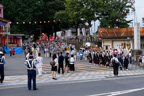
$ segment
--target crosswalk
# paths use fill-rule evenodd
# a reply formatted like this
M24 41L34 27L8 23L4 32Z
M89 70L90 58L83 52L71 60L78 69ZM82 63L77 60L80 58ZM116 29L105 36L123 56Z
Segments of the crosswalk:
M90 64L75 64L75 70L76 68L75 72L90 72L95 71L93 72L106 71L110 71L113 69L108 67L107 68L103 66L96 65ZM51 72L51 68L50 64L43 64L43 68L42 72L46 74L52 73Z

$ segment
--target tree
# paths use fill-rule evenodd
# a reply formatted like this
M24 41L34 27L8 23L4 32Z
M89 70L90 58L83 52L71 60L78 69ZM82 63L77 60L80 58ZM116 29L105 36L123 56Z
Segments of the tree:
M95 14L97 14L97 10L95 10L95 7L99 6L99 4L101 0L66 0L65 6L66 8L66 10L69 14L69 16L71 20L72 21L76 23L83 22L88 23L89 30L92 25L91 22L93 20L97 20L98 18L99 17Z
M31 34L35 34L36 26L34 23L36 21L40 21L41 18L40 18L42 14L42 4L43 6L42 0L2 0L2 4L4 5L4 16L5 18L10 20L12 22L11 27L11 33L16 33ZM16 22L19 22L19 24L16 24ZM31 22L31 24L27 23L30 22ZM22 23L25 22L25 24Z
M122 28L129 27L128 23L129 24L132 20L126 20L128 13L129 15L131 10L134 11L133 4L134 3L130 2L132 0L101 0L104 2L99 6L103 6L103 10L102 8L99 14L100 16L100 27L106 28L110 27L108 28Z
M70 24L69 20L68 22L69 18L69 14L64 10L59 10L61 11L56 12L54 18L57 19L55 20L60 22L59 27L63 29L65 29L69 28L72 24Z
M58 26L59 24L59 22L53 22L55 13L60 10L64 10L65 9L64 2L65 4L65 0L0 0L0 3L4 5L4 17L12 22L11 27L11 33L20 33L32 35L33 33L37 38L39 35L39 30L37 30L37 29L39 25L42 26L43 30L41 31L48 34L46 35L48 35L52 34L53 30L53 26L55 26L54 30L56 31L60 29ZM19 22L19 24L16 24L16 22ZM46 22L45 24L43 21L47 21ZM37 22L36 24L33 22ZM40 21L42 21L42 22L41 24ZM25 24L22 23L25 22ZM31 22L31 24L28 23ZM49 23L47 22L50 21Z

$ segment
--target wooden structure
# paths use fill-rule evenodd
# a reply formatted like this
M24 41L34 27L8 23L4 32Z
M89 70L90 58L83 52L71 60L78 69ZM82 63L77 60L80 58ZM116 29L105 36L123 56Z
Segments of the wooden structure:
M121 49L125 50L134 49L134 28L112 28L114 29L108 28L100 28L98 29L99 33L99 37L101 38L102 42L102 46L105 50L109 50L110 48L117 49ZM144 49L144 38L143 40L144 34L144 27L142 27L140 28L141 42L141 49ZM124 45L126 46L123 46Z

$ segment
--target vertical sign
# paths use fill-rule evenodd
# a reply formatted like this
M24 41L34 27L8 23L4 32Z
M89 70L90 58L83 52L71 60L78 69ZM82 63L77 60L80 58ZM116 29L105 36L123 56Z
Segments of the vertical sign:
M140 33L140 23L135 23L134 26L134 49L141 49L140 46L141 45L140 40L140 36L141 38Z

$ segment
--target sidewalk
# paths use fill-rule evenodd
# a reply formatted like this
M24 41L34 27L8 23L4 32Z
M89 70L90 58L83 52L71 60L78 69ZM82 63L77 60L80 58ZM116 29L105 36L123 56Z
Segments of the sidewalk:
M66 74L62 75L63 74L57 75L57 79L59 80L55 80L51 79L51 74L44 74L43 76L39 77L37 77L37 83L51 83L58 82L73 81L73 82L76 81L92 80L98 80L110 77L114 77L113 72L114 71L101 71L99 72L89 72L73 73L64 73ZM20 85L26 84L27 86L27 75L18 75L16 76L6 76L5 79L4 83L0 84L0 87L5 86ZM127 71L119 71L119 76L126 76L139 75L143 75L144 73L144 71L142 70L129 70Z

